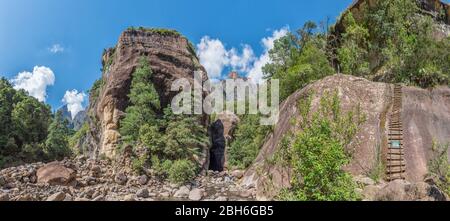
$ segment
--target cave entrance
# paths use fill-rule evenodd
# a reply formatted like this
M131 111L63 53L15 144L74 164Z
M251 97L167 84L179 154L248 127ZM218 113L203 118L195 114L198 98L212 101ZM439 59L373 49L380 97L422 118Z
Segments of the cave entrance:
M212 147L211 147L209 155L210 155L209 160L209 170L221 172L224 170L225 158L225 153L226 141L224 135L224 126L221 120L216 120L210 127L211 135Z

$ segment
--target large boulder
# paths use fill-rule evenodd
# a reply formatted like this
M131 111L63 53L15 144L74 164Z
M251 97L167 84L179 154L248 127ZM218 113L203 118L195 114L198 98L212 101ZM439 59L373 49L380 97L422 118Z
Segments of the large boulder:
M58 162L52 162L38 169L36 174L37 176L37 182L40 183L45 183L53 185L69 185L75 180L76 176L76 171L70 168L65 167L64 165Z
M244 184L257 186L259 199L265 199L273 197L281 189L290 186L290 169L276 165L268 161L278 150L283 137L290 132L299 131L291 122L292 119L301 119L297 103L302 99L306 98L309 94L313 94L312 105L312 112L318 108L320 99L326 92L337 91L341 101L341 107L344 112L350 110L359 104L361 109L367 119L353 139L354 146L352 162L344 169L356 176L368 174L377 164L378 154L381 154L382 159L386 159L388 128L388 115L392 107L392 101L394 85L389 84L372 82L361 78L345 75L334 75L316 82L296 92L280 105L280 112L279 121L275 126L273 132L269 135L253 165L249 168L244 177ZM412 87L403 87L403 104L402 108L403 134L405 151L406 171L405 175L408 182L421 182L428 172L427 163L432 155L433 141L444 144L450 142L450 87L440 87L428 90Z
M118 143L120 139L119 126L119 122L124 115L125 110L129 104L129 100L128 96L132 79L132 75L139 64L139 60L142 56L149 61L153 74L152 81L160 97L161 107L166 107L177 93L170 91L172 83L178 79L185 78L193 83L195 71L203 71L203 81L207 80L206 71L200 64L192 45L187 39L177 32L168 30L145 29L141 28L137 29L128 29L122 33L117 44L114 48L105 51L103 58L103 70L102 83L98 93L98 97L91 97L88 115L91 116L90 125L90 132L87 139L90 147L89 153L92 157L105 156L109 158L115 157ZM203 115L202 123L206 126L207 116Z

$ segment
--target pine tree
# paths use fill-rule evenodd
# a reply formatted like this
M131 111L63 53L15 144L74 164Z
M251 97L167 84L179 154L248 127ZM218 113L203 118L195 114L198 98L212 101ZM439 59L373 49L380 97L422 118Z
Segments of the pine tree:
M138 140L139 136L140 125L149 124L155 124L156 120L156 115L160 109L160 105L159 96L151 80L152 76L152 72L149 64L146 58L142 57L139 62L139 66L133 74L130 92L128 96L130 100L130 106L126 110L126 116L120 123L120 131L124 141L127 142L134 142Z

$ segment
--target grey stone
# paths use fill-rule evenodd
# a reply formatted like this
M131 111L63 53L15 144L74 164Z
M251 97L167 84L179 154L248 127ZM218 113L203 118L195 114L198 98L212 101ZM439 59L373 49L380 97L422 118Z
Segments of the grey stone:
M128 180L126 175L123 173L118 173L115 177L115 182L120 185L124 185L126 184Z
M59 192L57 193L56 193L50 196L45 200L47 201L62 201L66 198L66 194L63 192Z
M187 186L183 186L175 192L174 197L179 198L185 198L189 196L190 192L189 188Z
M146 185L148 182L148 177L145 175L143 175L139 177L138 180L139 184L142 185Z
M149 196L149 192L147 188L142 188L144 189L141 189L136 192L136 196L142 198L148 198Z
M200 201L203 197L204 191L202 189L194 188L196 189L191 190L189 194L189 199L193 201Z

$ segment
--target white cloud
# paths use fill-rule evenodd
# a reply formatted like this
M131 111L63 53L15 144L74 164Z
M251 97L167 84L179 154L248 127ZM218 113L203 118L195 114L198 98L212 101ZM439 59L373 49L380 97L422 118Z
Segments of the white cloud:
M251 66L251 63L255 60L255 56L252 48L248 45L243 45L243 49L241 54L239 54L235 48L233 48L229 51L228 52L229 65L235 70L237 70L241 72L248 72Z
M225 67L230 67L241 72L247 72L250 68L251 62L253 62L255 58L254 53L252 49L249 45L244 45L241 54L236 48L232 48L229 50L227 50L222 42L218 39L212 39L208 36L204 36L201 41L197 46L197 52L199 56L201 64L205 67L209 77L212 79L217 79L221 77L222 72Z
M212 39L208 36L204 36L201 41L197 46L197 52L200 58L200 62L205 68L210 79L216 80L220 78L225 67L229 67L241 73L246 73L249 78L256 83L259 83L263 81L262 67L268 63L270 63L269 51L274 48L274 41L284 36L288 33L289 29L286 27L279 30L275 30L270 37L263 38L261 41L263 48L263 53L260 57L256 57L251 46L246 44L242 46L242 51L240 52L235 47L227 50L223 43L218 39Z
M208 36L206 36L201 39L201 42L197 45L199 58L201 63L205 68L210 78L220 78L223 68L228 64L227 52L224 46L220 40L216 39L212 39Z
M248 76L253 82L257 83L261 83L263 80L263 75L262 68L267 64L271 62L270 56L269 55L269 51L274 48L274 44L275 40L277 40L285 36L289 31L290 30L286 27L283 28L279 30L275 30L272 35L273 36L267 37L262 39L262 44L264 48L264 52L263 53L254 63L252 69L248 72Z
M17 75L11 82L13 83L15 89L23 89L28 92L30 96L37 98L40 102L45 102L47 94L46 90L48 86L54 85L55 80L55 76L53 72L50 68L42 66L41 67L35 66L32 72L22 72Z
M76 90L72 90L70 91L66 91L66 92L62 100L64 104L66 104L69 111L71 113L72 119L81 111L84 110L83 105L84 100L86 96L87 95L83 92L79 92Z
M51 53L55 54L64 52L65 48L63 47L59 44L55 44L53 45L48 49Z

